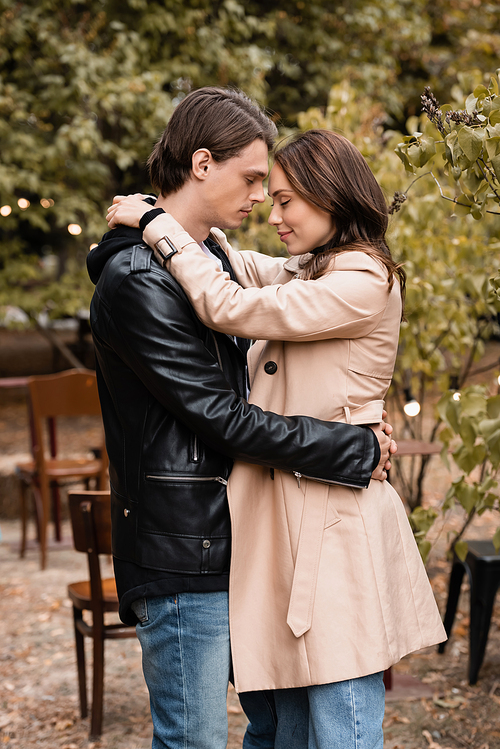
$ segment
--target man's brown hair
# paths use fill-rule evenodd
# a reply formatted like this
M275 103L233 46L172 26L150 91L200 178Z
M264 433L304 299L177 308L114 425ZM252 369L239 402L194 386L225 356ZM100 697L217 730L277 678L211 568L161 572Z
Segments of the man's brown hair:
M165 130L153 150L147 162L152 186L164 196L177 192L191 176L192 158L197 149L207 148L216 162L222 162L236 156L256 139L261 139L271 150L277 131L276 126L259 107L247 96L239 90L213 87L204 87L189 93L177 106Z

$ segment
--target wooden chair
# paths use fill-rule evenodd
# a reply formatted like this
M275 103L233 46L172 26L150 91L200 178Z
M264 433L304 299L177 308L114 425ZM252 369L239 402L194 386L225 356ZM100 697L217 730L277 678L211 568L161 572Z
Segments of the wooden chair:
M103 435L99 458L59 458L56 437L56 418L62 416L101 415L95 371L81 369L67 371L53 375L36 376L28 378L29 401L33 460L20 464L15 468L20 479L22 528L21 557L25 554L28 513L28 488L32 491L35 502L42 570L46 565L47 541L47 527L50 515L51 495L53 499L57 540L60 540L59 493L60 484L67 481L96 479L98 489L104 489L107 485L107 474L108 464ZM47 443L45 421L49 438Z
M104 640L109 639L118 639L135 637L135 627L121 624L105 624L104 619L105 612L118 611L118 601L114 577L102 580L101 575L99 554L111 554L111 514L109 493L104 491L69 492L69 503L75 550L87 553L89 568L90 580L68 585L68 593L73 605L73 611L80 705L82 719L87 716L87 699L84 638L89 637L93 639L93 677L90 737L99 737L102 731L104 676ZM82 617L85 610L92 612L92 623L88 624Z

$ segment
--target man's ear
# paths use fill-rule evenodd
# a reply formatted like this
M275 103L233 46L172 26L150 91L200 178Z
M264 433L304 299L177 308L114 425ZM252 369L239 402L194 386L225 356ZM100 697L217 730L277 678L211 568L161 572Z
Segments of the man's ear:
M206 179L210 171L211 167L213 167L214 161L210 151L208 149L202 148L195 151L192 157L192 171L195 178L202 180Z

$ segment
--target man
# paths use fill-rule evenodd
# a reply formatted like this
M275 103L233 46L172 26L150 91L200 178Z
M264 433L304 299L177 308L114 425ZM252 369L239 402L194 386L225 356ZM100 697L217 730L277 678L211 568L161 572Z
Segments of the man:
M110 466L115 574L120 602L120 617L127 623L138 622L137 631L143 652L143 668L150 695L154 730L153 747L223 749L227 740L226 693L230 667L227 597L230 548L230 520L225 489L234 459L362 487L367 485L373 470L382 479L390 439L367 428L319 421L308 417L282 417L247 403L245 361L247 343L209 330L198 320L183 291L168 272L158 265L138 230L121 227L106 235L87 260L90 276L97 285L91 307L91 323L96 348L97 372ZM207 88L192 92L179 104L148 162L153 185L161 194L156 207L141 218L141 229L165 207L234 278L225 253L208 237L211 227L237 228L255 204L264 200L263 181L267 174L267 156L277 129L247 97L236 91ZM273 746L254 725L255 739L248 738L247 746ZM170 252L167 239L162 244L164 252ZM261 715L250 718L258 726Z

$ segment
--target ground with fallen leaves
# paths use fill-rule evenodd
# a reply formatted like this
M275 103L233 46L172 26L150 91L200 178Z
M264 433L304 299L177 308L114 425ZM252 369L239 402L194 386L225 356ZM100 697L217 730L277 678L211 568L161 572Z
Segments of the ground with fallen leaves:
M0 520L2 539L0 546L0 616L2 636L0 640L0 749L146 749L151 744L151 727L147 693L141 670L139 644L134 639L106 643L104 730L100 742L88 742L88 721L79 717L71 609L66 594L67 583L87 578L86 558L71 549L69 526L65 524L66 547L49 551L48 569L40 571L37 551L32 547L23 561L18 558L19 522L15 520ZM478 684L472 688L467 682L468 624L468 597L465 584L453 633L444 655L438 655L433 648L407 657L393 669L396 674L411 674L430 687L429 697L405 701L394 701L396 690L387 704L385 723L385 749L500 749L500 602L497 598L487 649ZM28 443L25 405L20 400L4 401L0 405L0 452L5 465L27 450ZM445 558L446 532L437 522L428 571L440 609L444 612L449 566ZM438 457L433 457L424 502L438 506L451 480ZM232 689L228 694L229 749L240 749L246 722L235 693ZM78 445L96 443L98 430L94 423L85 423L82 427L64 435L64 444L70 452ZM491 538L493 528L498 519L485 514L468 529L468 538ZM448 518L446 530L460 523L458 518Z

